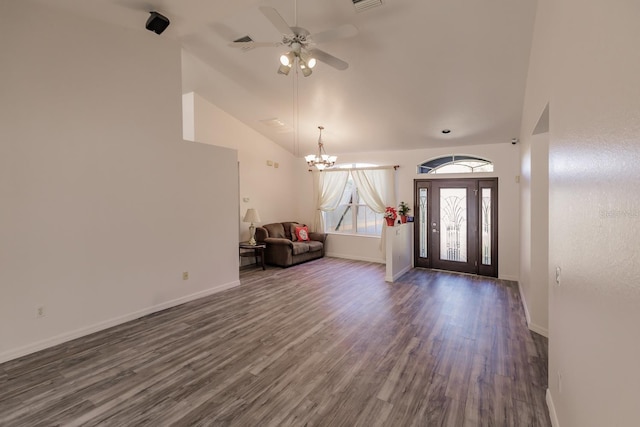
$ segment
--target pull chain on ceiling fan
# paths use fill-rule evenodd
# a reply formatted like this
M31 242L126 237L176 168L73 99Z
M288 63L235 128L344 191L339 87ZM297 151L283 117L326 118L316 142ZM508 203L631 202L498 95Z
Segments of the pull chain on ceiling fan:
M279 74L288 75L295 62L303 75L308 78L312 73L312 68L316 65L316 61L321 61L339 70L346 70L350 64L326 52L315 47L315 43L321 43L355 36L358 32L357 28L351 24L347 24L312 35L307 29L297 26L297 0L294 4L294 26L290 27L275 8L260 5L259 10L282 35L282 40L278 42L235 42L228 44L234 48L272 47L287 46L289 51L280 56L280 65L278 69Z

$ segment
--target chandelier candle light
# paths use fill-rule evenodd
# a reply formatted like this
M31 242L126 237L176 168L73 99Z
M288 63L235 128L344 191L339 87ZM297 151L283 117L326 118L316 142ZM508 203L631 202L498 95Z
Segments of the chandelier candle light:
M250 230L250 236L249 245L256 245L255 234L255 229L254 222L257 223L261 222L258 212L254 208L249 208L246 213L242 221L250 223L249 232Z
M305 160L307 161L309 168L314 166L321 171L325 169L334 165L337 159L337 156L330 156L326 154L322 141L322 130L325 128L322 126L318 126L320 133L318 141L318 153L315 155L313 154L305 156Z

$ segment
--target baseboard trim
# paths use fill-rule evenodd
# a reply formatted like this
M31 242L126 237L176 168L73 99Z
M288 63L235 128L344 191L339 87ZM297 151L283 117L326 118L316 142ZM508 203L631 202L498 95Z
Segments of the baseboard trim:
M524 293L520 282L518 282L518 289L522 303L522 304L525 314L526 321L528 326L531 324L531 319L526 300L525 295Z
M530 314L525 296L523 291L520 282L518 282L518 288L522 303L528 328L532 331L541 335L547 338L549 337L549 332L547 328L544 328L532 322Z
M91 334L160 311L217 293L240 285L240 281L235 281L215 286L211 288L146 308L114 318L99 322L95 324L68 332L21 347L0 353L0 363L2 363L25 356L29 354L49 348L65 342Z
M386 262L385 260L381 259L372 258L349 255L327 252L325 255L329 257L345 259L360 261L371 262L385 264Z
M557 416L550 389L546 389L546 402L548 407L550 419L551 421L552 427L560 427L560 425Z
M528 323L528 326L530 330L543 336L547 338L549 338L549 333L548 329L539 326L533 323Z
M401 276L407 272L412 268L410 264L409 266L407 266L398 272L394 275L386 275L385 277L385 281L388 282L393 282L399 278Z

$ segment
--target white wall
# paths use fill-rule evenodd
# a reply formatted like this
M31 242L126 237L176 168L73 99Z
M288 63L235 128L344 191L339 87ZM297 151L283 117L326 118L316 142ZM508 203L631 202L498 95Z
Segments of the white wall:
M78 17L26 1L3 2L0 17L0 51L2 55L0 90L0 362L221 289L238 284L237 217L230 211L220 219L219 206L238 206L237 156L233 150L182 141L181 119L181 61L179 45L145 30L133 31ZM36 319L37 306L45 307L45 317ZM190 279L183 282L182 272L189 271Z
M417 174L417 165L432 158L452 154L466 154L486 158L494 162L496 172L488 174L453 174L446 177L481 177L490 176L499 178L499 196L498 219L499 241L499 278L518 281L519 271L519 186L515 178L519 173L519 145L505 144L496 144L458 147L447 149L427 149L419 150L374 152L338 155L338 163L351 163L358 162L382 165L399 165L397 172L397 202L406 201L413 210L409 213L414 214L414 179L424 179L428 176ZM360 255L359 251L364 251L369 258L375 252L377 259L384 260L379 245L379 239L355 240L349 236L341 236L329 235L331 252L346 257L357 259ZM300 204L304 206L310 206L312 202L310 199ZM311 217L312 209L302 215ZM428 178L444 178L430 174ZM311 179L307 184L311 189Z
M551 41L550 22L551 14L547 3L541 2L538 7L530 57L530 66L528 74L520 138L521 150L521 219L520 234L521 242L519 286L528 323L530 329L548 337L548 293L549 279L548 256L548 224L549 220L548 203L548 158L549 132L533 135L536 126L550 100L551 79L550 70L550 55Z
M550 288L549 326L550 334L549 352L550 398L561 427L636 426L640 419L640 333L640 253L637 248L640 237L640 80L640 56L638 52L640 3L635 1L565 0L559 2L539 1L542 7L553 5L551 43L551 101L549 182L550 192L550 265L562 267L560 285Z
M240 221L249 207L257 209L263 224L282 221L303 221L297 198L297 184L296 180L301 168L306 165L302 159L296 159L292 154L247 126L215 105L215 100L208 100L198 94L189 93L184 95L185 102L193 107L194 140L203 143L232 148L238 151L240 192L238 201L240 208L239 217ZM209 67L187 52L183 52L183 60L191 68L190 72L206 73ZM239 241L249 240L249 224L240 222ZM268 165L269 160L273 165Z
M381 240L379 237L369 236L346 235L337 233L331 233L327 236L326 245L326 255L332 257L343 258L370 262L385 263L384 250L386 249L381 246Z
M397 224L392 227L385 227L386 237L385 241L386 251L386 266L385 281L389 282L393 282L402 276L403 274L411 269L413 265L413 241L414 223L406 223L404 224Z
M528 242L530 255L530 272L528 286L524 283L522 273L520 285L524 303L527 308L527 320L530 329L536 332L548 337L548 299L549 277L549 204L548 200L549 194L548 180L549 134L545 133L528 138L531 155L531 172L529 177L530 193L529 207L530 219L530 238Z

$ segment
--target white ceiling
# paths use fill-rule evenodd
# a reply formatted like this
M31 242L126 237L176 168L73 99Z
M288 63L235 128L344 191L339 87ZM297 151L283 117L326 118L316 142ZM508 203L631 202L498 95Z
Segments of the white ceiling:
M309 77L298 76L298 103L294 102L296 77L293 71L287 76L277 74L279 55L288 49L284 47L254 49L246 52L228 46L229 42L246 35L257 41L280 41L281 35L257 8L263 5L274 7L290 25L294 25L295 0L147 0L39 0L49 5L58 5L76 13L145 32L151 37L167 37L177 39L189 54L184 68L183 87L185 92L194 91L297 156L315 151L319 125L324 125L323 140L329 154L510 142L519 132L536 4L536 0L384 0L381 6L357 14L351 0L299 0L297 4L297 24L313 34L345 24L352 24L360 31L356 37L320 44L316 46L350 63L348 70L340 71L320 62ZM150 10L156 10L171 19L171 26L160 36L147 31L144 26ZM278 118L293 130L281 134L260 121ZM452 130L447 136L441 133L444 128ZM298 139L296 133L296 103Z

